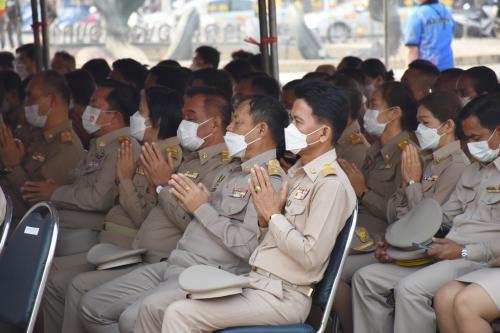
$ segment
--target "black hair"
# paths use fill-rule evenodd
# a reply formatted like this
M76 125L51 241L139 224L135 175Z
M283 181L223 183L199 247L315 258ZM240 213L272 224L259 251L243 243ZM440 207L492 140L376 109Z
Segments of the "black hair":
M398 107L401 109L402 115L400 123L402 129L408 131L413 131L417 128L418 124L416 113L417 113L417 103L410 89L402 83L398 82L386 82L376 90L381 92L383 100L385 101L388 107Z
M374 58L364 60L361 66L361 69L365 76L374 79L378 77L382 77L383 81L386 82L390 81L394 81L394 72L391 70L387 71L386 67L383 62L378 59Z
M13 63L15 59L14 55L11 52L7 51L0 51L0 67L2 67L8 69L12 69L14 68Z
M181 67L180 63L178 61L171 59L165 59L167 60L163 60L158 63L157 66L177 67Z
M120 59L115 61L112 65L113 69L119 71L125 80L133 84L137 90L141 90L144 86L144 82L148 73L148 71L145 66L133 59L129 58Z
M460 68L450 68L445 70L444 70L440 73L435 82L432 88L433 91L441 91L445 89L446 89L446 83L451 81L455 83L455 86L451 87L455 92L456 90L456 83L459 78L463 74L464 70Z
M254 71L263 71L264 67L263 65L262 58L261 54L259 53L260 54L255 54L251 56L248 60L252 67Z
M436 65L435 65L431 62L427 60L421 59L416 59L409 64L408 67L410 69L418 70L420 73L425 74L431 75L437 77L440 73L440 72Z
M284 140L284 129L289 123L288 113L280 103L278 99L268 96L261 95L257 96L251 96L244 98L239 105L247 101L249 102L251 116L254 123L265 122L269 127L273 141L278 147Z
M216 88L225 94L226 98L230 98L232 95L232 82L230 77L228 73L222 70L207 68L208 69L203 69L193 72L192 77L192 81L196 80L200 80L204 86Z
M292 90L294 91L296 87L300 85L303 82L302 79L297 79L295 80L289 81L289 82L285 84L282 88L283 91L288 90Z
M144 91L149 111L149 116L152 126L155 127L159 124L159 139L164 139L176 136L177 129L182 119L182 108L184 103L182 95L175 90L160 86L154 86L145 89Z
M107 79L111 71L110 67L106 60L101 58L98 58L87 61L81 68L88 71L93 78L96 84L99 85L103 81Z
M76 66L76 61L74 56L70 54L66 51L57 51L54 55L54 57L59 57L68 62L71 62L73 66Z
M487 93L491 93L497 91L499 87L498 80L495 72L491 69L485 66L476 66L464 71L461 77L466 77L470 78L473 82L473 86L474 90L478 95Z
M155 85L162 86L175 90L183 96L187 88L188 84L191 79L191 71L185 68L159 65L154 67L149 71L149 75L154 75L156 79Z
M359 83L353 78L343 73L336 73L334 74L328 78L327 82L331 83L335 86L339 88L347 89L351 89L361 91L361 87Z
M220 59L220 52L216 49L210 46L201 46L196 49L195 52L197 54L203 59L204 63L212 65L214 69L217 69L219 65Z
M65 77L69 86L74 103L84 106L88 105L94 91L96 87L96 85L91 75L87 71L80 69L75 71L65 74Z
M231 105L230 100L225 93L216 88L210 87L199 87L190 89L186 92L186 96L191 98L196 96L201 95L205 97L205 107L211 107L215 108L220 115L222 120L224 129L228 126L231 121L232 114L233 110Z
M138 110L139 106L139 94L137 89L131 85L127 84L123 82L111 79L107 79L99 84L98 88L109 88L112 90L107 97L107 101L111 106L113 110L121 113L124 123L128 126L130 123L130 117Z
M257 95L264 95L273 97L279 100L280 94L280 87L278 81L271 77L266 77L257 77L252 80L252 86L253 92Z
M342 58L340 62L337 67L337 70L350 69L361 69L362 64L363 60L358 57L352 56L347 56L343 58Z
M318 121L327 123L333 130L333 143L336 143L342 134L347 124L347 113L345 112L349 107L348 101L345 95L341 90L326 82L318 81L305 81L295 89L295 92L297 99L304 99L311 108L314 116Z
M71 92L67 82L64 76L53 70L47 70L35 74L34 78L40 81L40 86L43 91L47 94L51 93L55 93L59 95L68 106L71 96Z
M24 44L20 46L16 49L16 54L21 53L23 54L32 61L34 62L35 60L35 48L33 43L27 43L29 44Z
M482 127L487 128L491 131L494 131L500 124L500 92L482 95L475 98L464 107L459 115L459 119L463 121L469 117L474 115L478 118Z
M330 76L328 73L324 72L308 72L310 73L306 73L302 78L302 80L313 80L326 81L329 77Z
M250 52L243 50L238 50L231 53L231 58L234 60L242 59L245 60L249 60L254 54Z
M4 87L5 92L15 92L19 100L22 101L24 100L24 90L22 85L22 81L19 75L13 71L10 70L6 71L0 71L0 86Z
M344 69L339 70L334 74L342 74L352 78L361 86L359 87L364 87L366 84L366 79L364 73L359 69L350 68L346 68Z
M223 69L230 75L233 80L233 81L238 82L241 78L243 76L253 71L252 67L249 62L243 59L235 59L237 60L233 60L226 65Z

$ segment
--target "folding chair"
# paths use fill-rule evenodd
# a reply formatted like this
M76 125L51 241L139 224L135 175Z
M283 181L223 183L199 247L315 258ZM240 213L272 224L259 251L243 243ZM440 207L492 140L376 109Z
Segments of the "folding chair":
M350 245L355 229L357 220L358 208L356 207L342 230L337 237L335 245L331 255L329 263L322 280L316 287L313 297L313 304L320 308L323 312L321 324L318 330L307 324L298 324L271 326L249 326L229 328L218 331L218 333L315 333L322 333L326 330L329 320L335 294L340 278L340 274L342 270L345 260L349 252Z
M0 255L2 252L8 237L9 232L11 227L13 212L13 205L10 196L6 195L5 194L6 202L6 208L4 220L2 224L1 223L0 245Z
M46 282L50 269L57 239L59 217L55 208L51 203L42 202L32 207L24 216L8 240L5 248L0 257L0 332L22 332L31 333L33 330Z

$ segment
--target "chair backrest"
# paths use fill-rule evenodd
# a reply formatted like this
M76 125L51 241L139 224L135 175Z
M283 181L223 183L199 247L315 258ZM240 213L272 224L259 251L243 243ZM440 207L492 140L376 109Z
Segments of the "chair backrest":
M316 287L313 297L313 303L318 306L323 310L323 315L320 328L319 328L318 332L324 332L326 329L333 304L335 294L340 278L340 274L344 265L345 260L349 252L351 242L356 227L358 212L357 204L355 209L336 239L335 245L331 254L327 268L321 281Z
M2 252L4 247L7 240L10 229L11 228L13 212L13 204L11 199L9 195L5 195L6 203L6 207L4 220L2 224L1 223L2 229L1 227L0 242L0 255Z
M57 239L59 218L55 208L51 203L42 202L32 207L25 215L18 225L9 239L3 252L0 256L0 323L7 326L22 329L28 333L32 332L51 265Z

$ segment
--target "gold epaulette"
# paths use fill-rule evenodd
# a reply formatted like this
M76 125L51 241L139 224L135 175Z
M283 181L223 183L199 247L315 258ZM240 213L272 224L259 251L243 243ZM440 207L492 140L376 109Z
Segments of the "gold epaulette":
M330 164L325 164L321 170L321 174L325 177L331 175L337 175L336 169L335 166L334 166Z
M60 139L62 143L69 143L73 142L73 140L72 135L70 131L62 131L60 134Z
M281 175L285 173L280 164L278 160L274 159L268 162L268 174L271 175Z
M409 141L405 139L406 140L402 140L398 145L398 146L401 151L405 149L405 147L409 145Z

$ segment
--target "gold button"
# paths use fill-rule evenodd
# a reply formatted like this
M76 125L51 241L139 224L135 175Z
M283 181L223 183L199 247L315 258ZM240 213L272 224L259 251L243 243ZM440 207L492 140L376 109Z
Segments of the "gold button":
M318 171L313 167L311 167L309 170L310 173L314 174Z
M385 156L385 159L389 159L390 157L387 153Z
M208 158L208 153L204 152L203 154L202 152L202 158L204 159Z

